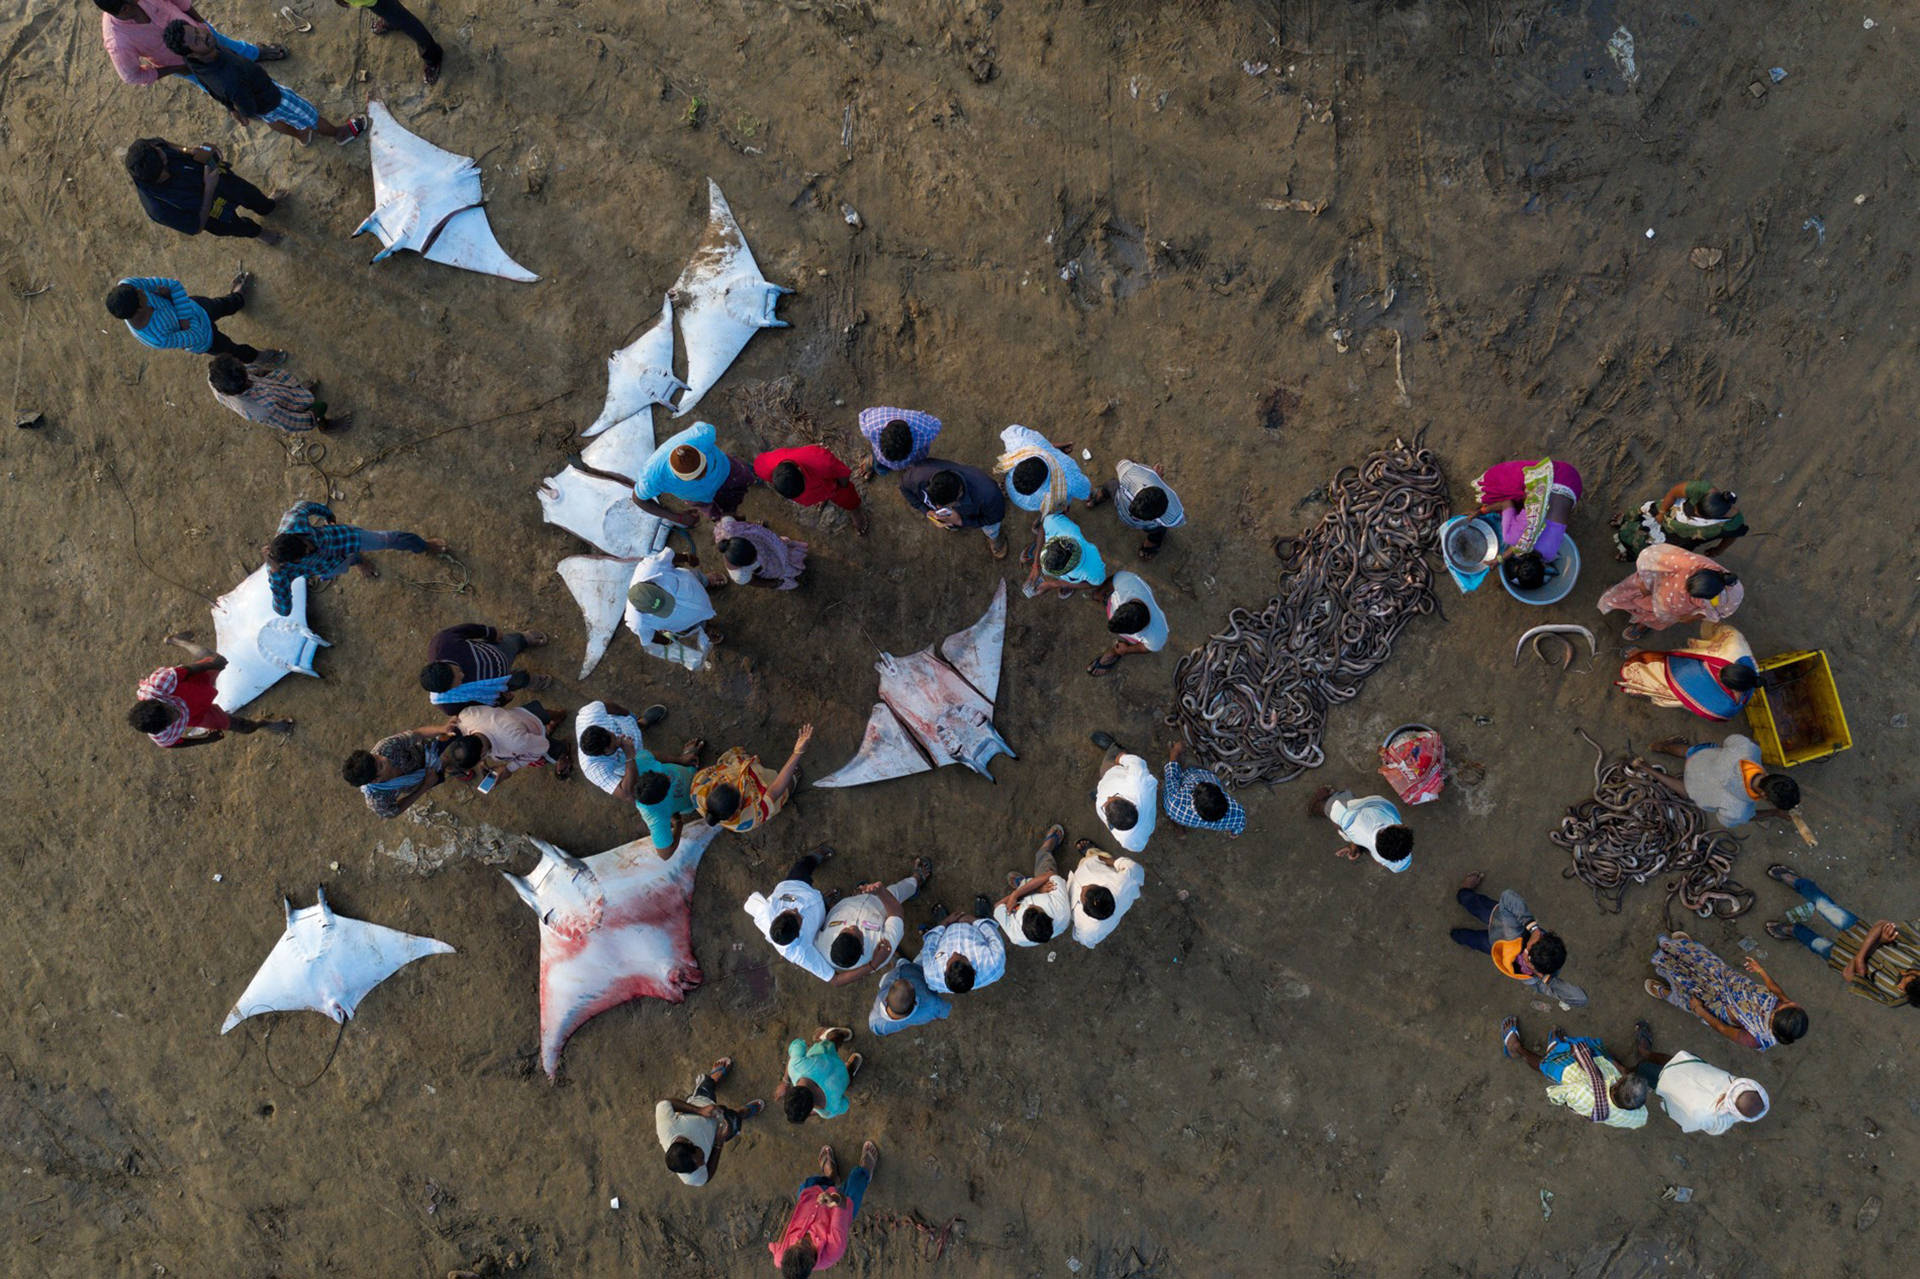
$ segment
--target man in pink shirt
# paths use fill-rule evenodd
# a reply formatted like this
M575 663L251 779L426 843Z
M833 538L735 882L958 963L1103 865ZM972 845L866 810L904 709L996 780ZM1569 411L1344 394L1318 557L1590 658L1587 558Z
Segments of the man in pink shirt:
M843 1190L834 1187L837 1165L831 1145L820 1148L821 1176L808 1178L799 1189L798 1202L780 1238L768 1246L783 1279L803 1279L838 1262L844 1255L850 1239L850 1229L880 1155L875 1142L864 1142L860 1165L848 1175Z
M183 58L166 47L162 36L170 21L183 20L209 31L219 45L250 61L278 61L288 56L284 47L278 44L254 45L227 36L212 28L187 0L93 0L102 13L103 42L118 75L126 84L150 85L165 77L179 75L197 84Z

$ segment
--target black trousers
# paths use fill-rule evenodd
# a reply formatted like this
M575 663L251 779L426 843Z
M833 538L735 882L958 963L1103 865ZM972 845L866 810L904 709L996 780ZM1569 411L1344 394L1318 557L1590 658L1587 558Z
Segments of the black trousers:
M229 172L223 171L218 179L215 190L216 199L226 201L228 206L218 217L210 218L204 230L210 235L248 238L257 236L261 229L258 223L241 216L239 210L243 208L263 215L272 213L277 203L251 183Z
M189 299L204 308L213 324L212 342L206 353L210 355L232 354L245 363L252 363L259 355L258 349L248 344L237 343L226 337L218 328L218 321L239 312L244 307L244 296L236 292L217 299L194 296Z
M391 31L408 36L417 45L425 62L436 65L442 61L443 51L423 23L398 0L377 0L369 9L374 17L383 20Z

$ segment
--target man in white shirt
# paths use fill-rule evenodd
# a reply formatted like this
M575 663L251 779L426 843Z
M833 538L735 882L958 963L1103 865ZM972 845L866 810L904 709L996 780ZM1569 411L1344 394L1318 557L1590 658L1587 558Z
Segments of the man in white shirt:
M1349 860L1358 861L1362 848L1380 865L1395 874L1410 869L1414 833L1403 824L1396 806L1382 795L1355 799L1350 791L1323 787L1310 800L1308 811L1311 816L1325 816L1335 824L1347 842L1336 854Z
M838 974L814 943L827 916L824 898L811 882L816 868L835 853L831 847L824 845L793 863L770 896L756 892L747 899L743 908L782 957L825 981L832 982Z
M1005 973L1005 947L1000 930L989 920L978 917L990 913L990 903L983 895L976 897L974 914L955 912L946 914L939 923L924 930L918 959L929 988L940 994L962 994L990 985Z
M1153 831L1158 810L1158 779L1146 761L1138 755L1126 752L1109 733L1096 732L1091 735L1092 742L1104 751L1102 774L1094 795L1097 812L1114 840L1127 852L1136 853L1143 851Z
M1093 846L1091 840L1081 839L1076 846L1083 855L1068 881L1074 939L1087 948L1093 948L1108 937L1137 899L1144 883L1144 869L1131 858L1117 857Z
M624 622L645 644L675 640L697 648L703 632L708 644L719 644L722 638L717 629L705 626L716 614L707 591L707 585L718 585L727 580L721 575L707 576L677 565L672 548L665 548L640 561L629 589Z
M900 904L916 895L932 877L931 860L920 856L907 877L888 887L877 881L860 886L856 893L838 901L828 913L815 939L815 949L826 956L836 973L829 984L846 985L864 978L889 961L897 949L906 925Z
M723 1057L714 1062L709 1071L697 1080L693 1091L684 1102L666 1098L658 1102L655 1109L656 1135L664 1153L666 1166L690 1187L705 1186L717 1170L723 1145L738 1135L745 1121L761 1113L765 1104L763 1100L752 1100L743 1111L718 1105L715 1092L732 1067L732 1059Z
M1664 1055L1653 1050L1651 1026L1645 1020L1635 1023L1635 1059L1630 1067L1653 1086L1666 1112L1683 1132L1722 1135L1738 1123L1756 1122L1768 1113L1771 1102L1764 1088L1752 1079L1737 1077L1685 1051Z
M583 705L576 714L575 734L580 772L601 790L631 802L633 796L619 794L627 760L622 741L642 742L642 730L660 724L667 716L666 706L658 704L649 707L638 717L622 706L596 700Z
M1012 890L995 905L993 915L1009 942L1022 947L1045 944L1070 927L1072 915L1067 879L1057 871L1056 851L1065 838L1064 826L1056 824L1049 828L1037 852L1032 876L1024 876L1018 871L1009 872L1009 884Z

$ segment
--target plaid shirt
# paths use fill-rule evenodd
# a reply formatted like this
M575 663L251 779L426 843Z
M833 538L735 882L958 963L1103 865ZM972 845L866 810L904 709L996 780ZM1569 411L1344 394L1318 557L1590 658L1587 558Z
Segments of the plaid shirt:
M943 429L940 419L922 411L883 407L873 407L862 410L858 416L858 429L872 450L876 474L917 464L926 458L934 440ZM880 436L887 424L895 420L905 421L912 437L912 451L909 457L897 466L888 463L880 452Z
M284 370L257 364L248 367L249 387L237 396L214 389L213 394L220 403L245 419L289 432L306 432L314 429L317 423L313 410L315 396Z
M1229 794L1219 778L1209 770L1186 766L1170 759L1163 768L1162 803L1166 815L1181 826L1210 831L1221 831L1237 836L1244 832L1247 818L1243 806ZM1228 811L1224 818L1210 822L1200 817L1192 801L1193 788L1202 783L1212 783L1227 797Z
M292 612L291 582L300 577L321 582L331 581L345 571L356 559L362 547L362 530L354 526L337 523L312 524L313 516L330 521L334 518L330 507L318 502L301 501L283 515L277 533L297 533L308 537L317 546L315 552L298 560L270 567L268 580L275 612L284 617Z
M923 974L932 990L944 994L953 994L946 982L946 966L952 955L964 956L972 965L975 975L974 989L978 990L996 981L1004 974L1006 952L1000 931L991 921L972 920L932 927L924 933L919 957Z
M145 345L158 349L181 349L193 352L205 352L212 346L213 322L204 307L191 300L184 285L179 280L163 277L129 277L118 282L137 288L153 311L145 327L135 327L131 320L126 322L131 333ZM182 320L188 322L185 330L179 326Z
M162 747L171 747L183 740L188 729L191 713L186 701L177 695L178 668L166 667L153 672L139 683L137 690L137 700L162 702L174 710L175 718L162 732L148 735L155 744Z

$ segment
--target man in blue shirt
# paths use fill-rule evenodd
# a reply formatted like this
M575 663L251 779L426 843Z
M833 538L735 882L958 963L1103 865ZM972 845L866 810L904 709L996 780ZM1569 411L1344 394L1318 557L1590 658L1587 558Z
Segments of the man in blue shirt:
M217 355L230 353L247 365L258 362L276 364L285 360L285 352L274 350L263 351L247 344L234 342L218 330L217 321L239 312L244 307L244 291L251 275L243 270L234 277L227 296L215 299L188 295L182 282L168 277L131 277L122 279L105 297L106 311L124 322L136 338L148 347Z
M281 616L290 615L292 604L291 583L300 576L316 582L330 582L351 567L358 567L367 577L378 577L377 571L361 557L364 552L382 550L442 553L448 548L444 540L422 538L410 532L378 532L338 522L328 505L304 500L288 510L280 522L276 536L264 548L273 610Z

